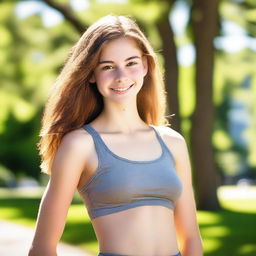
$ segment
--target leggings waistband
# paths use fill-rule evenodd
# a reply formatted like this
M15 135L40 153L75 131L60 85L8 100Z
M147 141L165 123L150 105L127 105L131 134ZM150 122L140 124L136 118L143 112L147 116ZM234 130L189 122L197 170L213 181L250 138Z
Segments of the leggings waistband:
M114 254L109 253L111 254L107 253L99 253L98 256L130 256L128 255ZM172 256L182 256L180 252L174 255L169 255Z

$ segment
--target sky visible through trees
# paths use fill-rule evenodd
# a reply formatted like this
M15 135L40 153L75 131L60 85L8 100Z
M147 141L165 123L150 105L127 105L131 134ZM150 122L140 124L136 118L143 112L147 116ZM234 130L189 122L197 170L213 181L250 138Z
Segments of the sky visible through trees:
M246 32L247 31L237 24L231 21L223 20L222 25L223 35L216 38L214 42L216 48L224 51L228 53L235 53L245 48L248 48L256 51L256 38L249 37ZM18 17L22 19L27 17L36 13L40 13L42 19L45 26L48 27L53 26L63 21L63 16L57 11L51 8L42 2L34 1L25 1L17 4L15 12ZM185 29L188 21L189 15L189 11L187 2L182 1L177 1L174 5L174 7L170 15L170 21L172 25L175 35L180 35L185 33ZM178 49L178 60L180 65L188 66L194 63L195 59L195 50L193 44L189 43L182 46ZM88 0L71 0L71 7L75 10L82 10L89 6ZM122 0L117 0L111 2L116 2L123 3L127 1ZM97 1L100 2L108 2L106 1Z

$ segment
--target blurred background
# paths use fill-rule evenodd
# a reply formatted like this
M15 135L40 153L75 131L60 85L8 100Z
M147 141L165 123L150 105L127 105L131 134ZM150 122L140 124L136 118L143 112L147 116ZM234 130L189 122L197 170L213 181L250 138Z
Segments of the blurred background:
M165 74L165 82L168 102L167 115L176 114L170 120L172 127L184 136L189 148L193 173L193 179L198 211L198 219L204 244L205 255L227 256L246 255L256 256L256 101L256 0L168 0L163 1L149 0L36 0L32 1L0 0L0 188L0 218L30 227L34 227L41 196L49 177L39 171L40 160L36 144L39 140L40 123L44 106L52 85L62 67L68 51L90 24L107 14L128 15L136 20L152 44L158 55L161 67ZM97 255L98 245L86 211L78 195L76 195L70 209L67 223L62 240L86 250L93 255Z

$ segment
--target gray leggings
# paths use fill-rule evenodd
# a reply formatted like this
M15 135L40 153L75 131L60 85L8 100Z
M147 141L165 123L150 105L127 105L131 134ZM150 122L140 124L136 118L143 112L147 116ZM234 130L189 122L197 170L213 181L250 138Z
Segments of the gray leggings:
M127 255L115 254L103 253L99 253L98 256L129 256ZM172 256L182 256L180 252L179 253L174 255L169 255Z

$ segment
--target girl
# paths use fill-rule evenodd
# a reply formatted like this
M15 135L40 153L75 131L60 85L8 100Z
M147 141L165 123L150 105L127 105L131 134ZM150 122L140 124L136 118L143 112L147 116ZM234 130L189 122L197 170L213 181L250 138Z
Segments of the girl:
M167 126L167 122L164 116L165 106L165 92L155 53L147 40L134 21L124 16L108 15L90 26L73 48L48 100L43 119L39 147L42 158L41 169L51 176L40 205L35 234L29 255L56 256L56 248L64 229L67 213L75 191L78 190L84 201L99 243L99 256L119 255L146 256L202 256L201 239L196 218L196 209L191 180L191 172L189 156L184 138L178 133Z

